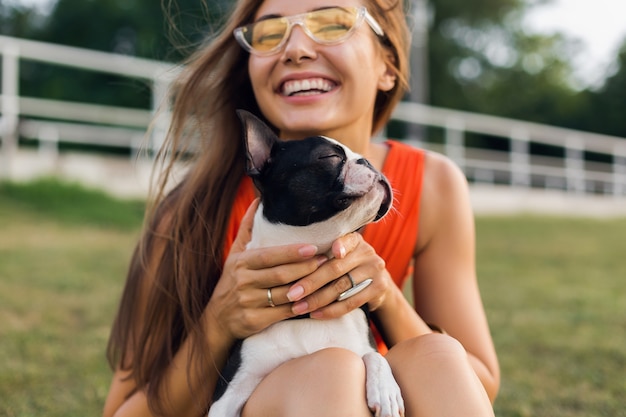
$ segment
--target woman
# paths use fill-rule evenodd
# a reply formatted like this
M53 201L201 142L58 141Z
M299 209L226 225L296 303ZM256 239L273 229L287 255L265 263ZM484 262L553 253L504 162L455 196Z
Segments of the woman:
M499 388L499 369L475 277L473 220L464 176L445 158L394 142L374 143L370 137L384 125L406 89L408 37L402 2L393 0L241 0L222 33L188 61L172 92L173 120L161 158L165 164L160 190L133 259L109 345L109 358L115 371L104 411L104 416L202 415L207 412L221 370L235 340L251 335L278 321L306 312L320 320L336 317L367 303L380 334L379 343L403 392L407 416L494 415L491 406ZM256 197L248 179L244 178L240 128L234 110L244 108L264 118L282 137L294 140L313 134L330 135L368 158L374 166L386 173L396 191L395 216L335 241L332 260L315 254L316 248L308 244L246 251ZM243 409L242 416L372 416L365 402L363 362L350 351L327 349L283 364L262 381ZM179 184L168 193L163 192L172 176L174 160L193 147L195 157ZM373 285L345 301L336 301L337 295L352 286L347 272L358 281L373 277ZM411 269L415 310L404 297L400 287Z

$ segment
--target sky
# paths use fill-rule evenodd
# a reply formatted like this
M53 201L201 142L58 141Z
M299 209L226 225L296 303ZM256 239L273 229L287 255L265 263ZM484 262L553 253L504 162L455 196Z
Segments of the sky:
M578 39L582 42L581 49L575 62L576 72L581 81L581 87L598 87L610 72L612 63L619 47L626 38L626 0L552 0L549 4L534 7L525 18L525 24L531 32L546 33L562 32L569 37ZM44 9L55 0L10 0L15 3L27 5L41 5Z

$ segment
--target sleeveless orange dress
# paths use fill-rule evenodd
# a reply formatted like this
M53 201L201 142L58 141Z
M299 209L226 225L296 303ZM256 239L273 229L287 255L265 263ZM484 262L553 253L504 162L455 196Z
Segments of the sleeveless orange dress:
M389 149L382 171L390 182L394 193L394 200L392 209L384 219L377 223L367 225L363 231L364 240L368 242L385 261L387 269L397 286L402 288L411 273L411 263L417 238L425 152L400 142L389 140L385 142ZM237 234L242 219L247 209L255 198L254 186L249 177L244 177L238 191L234 204L225 239L225 254L228 254ZM378 332L373 328L378 346L378 350L382 353L386 353L387 349Z

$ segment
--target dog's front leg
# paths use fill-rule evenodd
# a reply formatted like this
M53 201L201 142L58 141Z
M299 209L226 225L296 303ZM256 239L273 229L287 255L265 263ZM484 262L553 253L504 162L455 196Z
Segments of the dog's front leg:
M366 369L366 388L367 400L369 408L374 411L376 417L400 417L404 416L405 411L400 389L393 375L389 364L384 357L377 352L369 352L364 355L363 359Z
M281 346L279 341L285 339L294 341L294 336L285 336L286 329L290 329L291 321L277 323L269 327L263 332L251 336L242 342L240 353L240 364L224 393L210 408L208 417L239 417L243 407L260 382L271 372L283 363L299 355L293 349L289 351L289 347Z

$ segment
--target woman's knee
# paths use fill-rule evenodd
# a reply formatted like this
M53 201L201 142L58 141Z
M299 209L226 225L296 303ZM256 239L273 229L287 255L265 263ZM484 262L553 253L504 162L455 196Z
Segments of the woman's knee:
M408 416L462 415L493 416L493 409L485 391L473 369L463 346L455 339L447 335L435 333L426 335L400 343L391 349L386 357L392 368L395 377L402 391ZM450 395L454 395L454 401L450 401Z
M405 341L393 347L386 356L393 368L396 363L400 366L405 366L409 363L415 362L420 364L437 362L441 360L448 362L453 362L458 361L464 364L468 364L467 359L467 354L461 343L455 339L447 335L438 333L432 333Z
M386 357L403 392L407 389L411 391L421 389L438 379L444 380L449 379L469 379L474 372L469 361L464 347L456 339L443 334L435 333L418 337L401 343L395 346L387 353Z
M280 366L262 381L250 398L245 408L244 416L267 415L305 415L309 412L313 415L339 416L344 415L354 415L355 410L362 409L364 416L369 416L365 396L365 368L362 358L347 349L329 348L290 361Z

